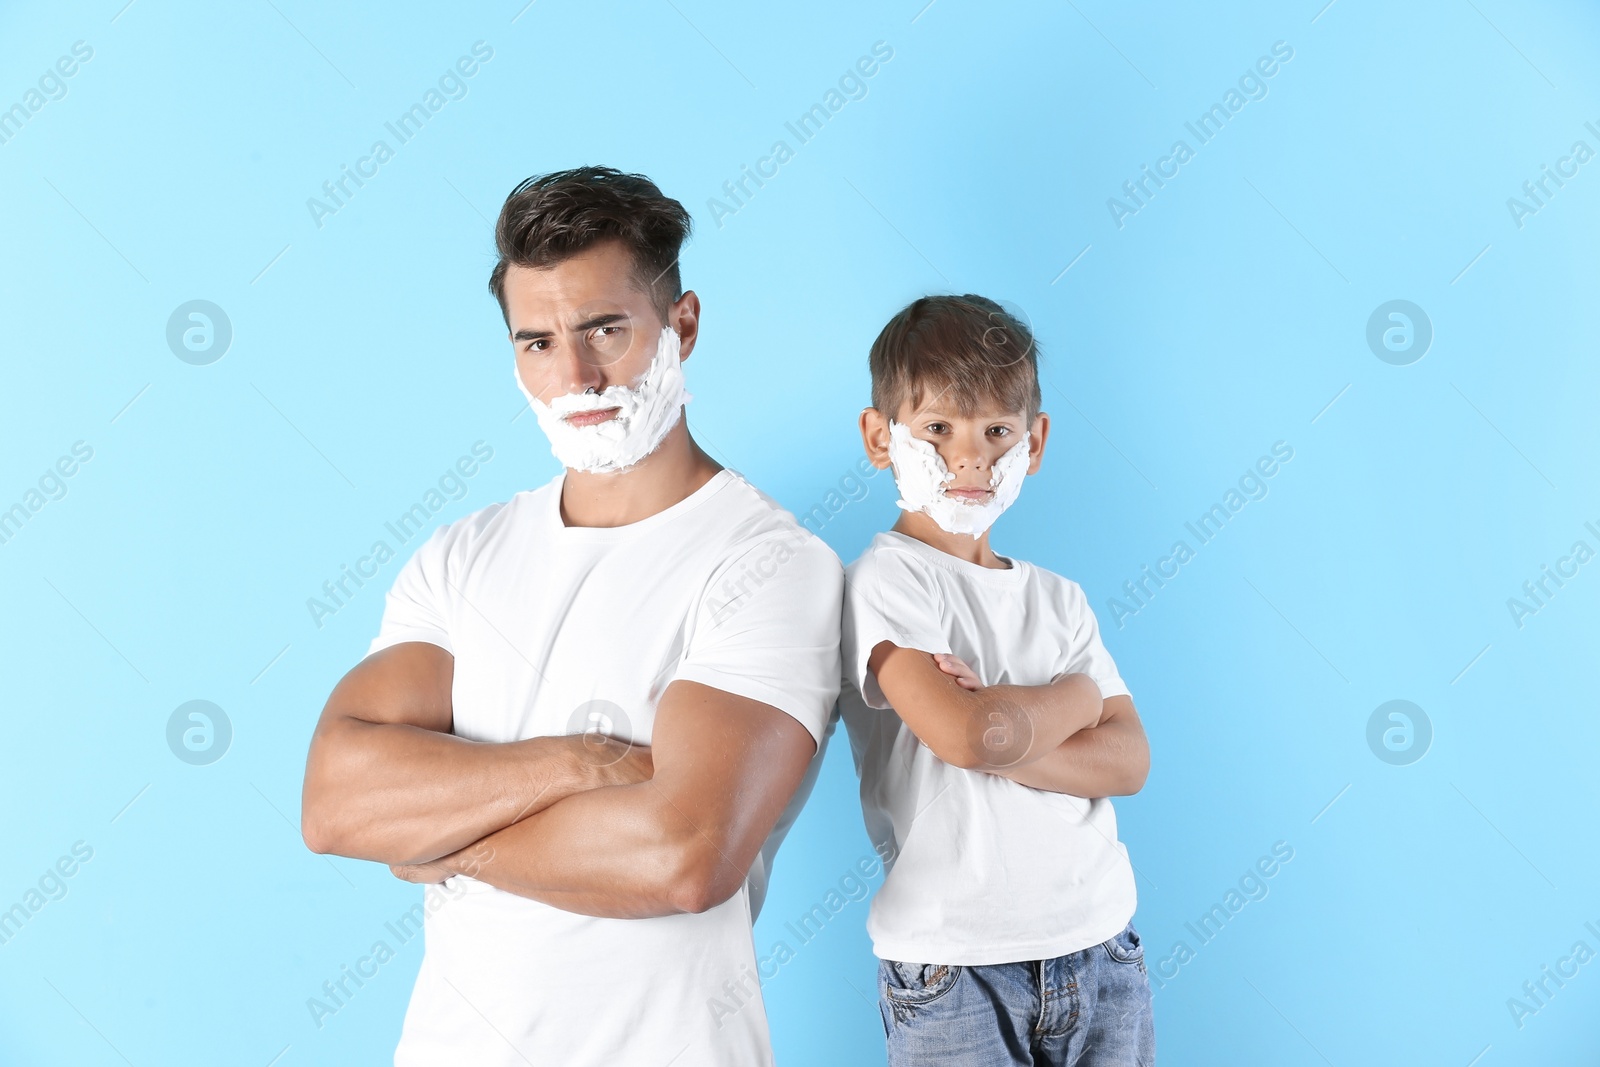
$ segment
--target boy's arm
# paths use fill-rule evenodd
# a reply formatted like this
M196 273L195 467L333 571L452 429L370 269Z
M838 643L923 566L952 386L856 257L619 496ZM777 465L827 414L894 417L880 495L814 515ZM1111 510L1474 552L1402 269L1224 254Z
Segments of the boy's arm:
M1116 693L1104 701L1100 722L1077 732L1041 758L1024 765L979 768L1034 788L1089 798L1136 794L1147 778L1149 763L1148 743L1130 696ZM974 671L954 655L936 655L934 661L964 689L976 691L984 688Z
M1150 760L1148 744L1140 719L1129 696L1117 695L1104 700L1104 712L1098 725L1078 731L1041 758L1021 766L979 768L1033 788L1087 798L1133 795L1141 789L1147 778Z
M1103 704L1097 683L1086 674L1068 674L1044 686L1001 685L969 689L944 670L932 654L882 641L874 647L867 664L889 704L913 732L940 759L959 768L977 770L1027 767L1053 753L1067 738L1100 721Z

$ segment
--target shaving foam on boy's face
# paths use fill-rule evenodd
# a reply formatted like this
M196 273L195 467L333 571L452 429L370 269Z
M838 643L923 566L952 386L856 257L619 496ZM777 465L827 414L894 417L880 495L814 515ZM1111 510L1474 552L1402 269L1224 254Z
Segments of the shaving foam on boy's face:
M613 473L628 469L653 452L679 420L683 406L693 398L686 389L681 364L680 337L670 325L661 330L654 357L646 370L631 385L610 385L599 392L568 393L543 403L528 388L513 366L514 376L550 442L552 453L566 467L591 473ZM614 417L587 425L571 423L567 415L617 408Z
M956 477L932 443L914 436L908 426L891 419L889 453L900 498L896 503L902 510L925 513L948 533L981 536L1017 498L1030 462L1030 433L1025 431L1018 442L999 456L991 465L988 498L978 501L949 495L946 490Z

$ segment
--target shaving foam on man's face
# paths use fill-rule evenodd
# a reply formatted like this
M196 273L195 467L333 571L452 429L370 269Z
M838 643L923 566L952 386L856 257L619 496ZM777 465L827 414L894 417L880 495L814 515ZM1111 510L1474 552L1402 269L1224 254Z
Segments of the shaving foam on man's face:
M685 387L678 334L669 325L660 332L654 357L648 368L631 385L610 385L597 393L564 394L544 403L531 393L513 366L514 376L550 442L552 453L565 467L590 473L614 473L628 469L653 452L680 418L683 406L693 398ZM589 424L574 424L567 416L616 408L613 417Z
M925 513L948 533L981 536L1017 498L1030 461L1030 433L1026 432L992 464L987 495L982 499L965 499L946 492L956 478L932 443L914 436L908 426L891 419L889 453L900 498L896 503L902 510Z

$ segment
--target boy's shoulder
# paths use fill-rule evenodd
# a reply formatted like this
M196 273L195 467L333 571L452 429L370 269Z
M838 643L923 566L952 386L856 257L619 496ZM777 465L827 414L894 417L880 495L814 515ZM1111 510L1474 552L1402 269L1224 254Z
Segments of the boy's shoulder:
M853 578L858 573L895 566L902 566L925 573L943 571L960 575L980 572L975 566L907 535L890 530L878 533L857 558L845 568ZM1001 556L1011 562L1018 582L1040 582L1081 592L1081 587L1075 581L1036 563L1016 557ZM990 575L1008 573L1002 570Z
M875 565L886 552L900 551L909 553L910 549L905 544L909 539L892 531L879 531L857 557L845 569L864 569Z
M992 582L1015 591L1032 590L1028 596L1059 605L1074 614L1088 608L1087 595L1078 582L1046 567L1017 557L1006 557L1013 565L1010 571L980 569L909 536L891 530L878 533L858 557L845 568L847 591L860 593L884 583L913 584L931 590L954 583L954 588L964 588L971 584L961 578L978 578L978 588L988 588Z
M846 575L850 581L855 582L870 578L892 579L919 579L925 584L937 568L936 558L940 551L906 535L891 530L877 533L857 558L845 567Z
M1015 564L1027 568L1026 579L1040 589L1044 600L1062 607L1069 618L1081 618L1082 613L1092 612L1086 593L1078 582L1059 573L1034 563L1014 559Z
M1059 588L1076 596L1084 595L1081 586L1074 580L1039 564L1010 557L1015 564L1025 567L1028 572L1027 577L1031 580L1046 585Z

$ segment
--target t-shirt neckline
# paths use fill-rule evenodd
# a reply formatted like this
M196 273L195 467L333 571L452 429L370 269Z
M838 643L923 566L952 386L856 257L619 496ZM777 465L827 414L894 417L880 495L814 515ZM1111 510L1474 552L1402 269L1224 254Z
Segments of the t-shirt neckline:
M612 541L628 539L654 530L699 507L732 481L737 474L730 468L723 467L700 487L681 500L651 515L632 523L610 527L570 526L562 519L560 503L567 474L565 470L550 482L552 489L545 510L545 524L554 536L570 541Z
M997 558L1007 561L1011 566L1005 569L990 568L949 554L910 535L891 529L883 532L934 564L961 575L998 584L1010 584L1020 581L1025 562L996 553Z

